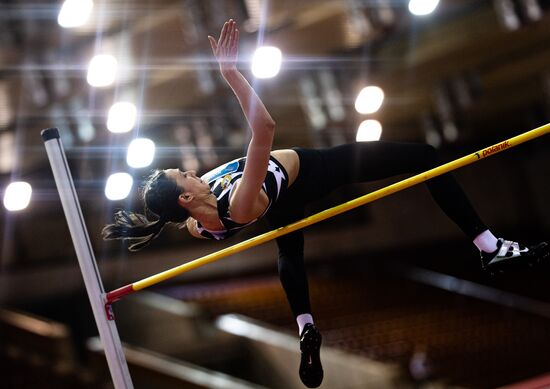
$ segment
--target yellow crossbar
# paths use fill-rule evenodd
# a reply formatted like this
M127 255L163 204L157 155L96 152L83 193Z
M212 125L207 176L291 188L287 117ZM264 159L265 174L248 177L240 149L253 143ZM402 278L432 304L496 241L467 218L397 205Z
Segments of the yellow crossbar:
M113 302L125 295L151 286L207 264L217 261L223 258L240 252L319 222L410 187L427 180L476 162L482 159L546 134L550 131L550 123L458 159L380 189L339 205L310 216L286 226L267 232L229 247L146 278L142 280L107 293L107 302Z

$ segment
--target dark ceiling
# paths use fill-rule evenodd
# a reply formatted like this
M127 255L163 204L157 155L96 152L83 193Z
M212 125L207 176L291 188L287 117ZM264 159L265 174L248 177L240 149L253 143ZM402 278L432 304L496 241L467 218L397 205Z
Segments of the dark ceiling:
M45 265L55 258L62 262L73 255L44 148L39 135L42 128L59 127L93 239L101 254L113 252L115 246L100 246L97 231L108 220L112 207L137 205L136 199L112 204L103 197L105 178L113 171L126 170L125 149L130 140L138 135L152 138L158 146L154 166L198 167L199 172L242 153L248 136L238 104L218 73L206 35L216 35L225 20L232 17L242 25L239 67L257 89L277 123L276 148L295 146L326 146L354 140L357 125L368 116L378 119L384 127L383 140L428 141L444 149L500 140L548 121L550 114L550 0L442 0L434 15L417 18L408 12L405 0L272 0L95 1L92 19L82 28L62 29L57 23L60 1L16 1L0 1L0 168L0 189L13 180L28 180L33 186L33 197L30 208L14 215L2 208L1 247L3 269ZM281 73L272 80L254 80L248 69L250 55L258 43L279 46L284 56ZM112 88L91 88L86 82L87 63L94 53L109 52L119 59L118 80ZM138 124L130 134L112 134L106 130L106 115L110 104L121 98L134 101L139 111ZM370 83L382 87L387 97L379 113L360 116L354 109L354 100L359 90ZM147 169L131 171L138 179L147 173Z

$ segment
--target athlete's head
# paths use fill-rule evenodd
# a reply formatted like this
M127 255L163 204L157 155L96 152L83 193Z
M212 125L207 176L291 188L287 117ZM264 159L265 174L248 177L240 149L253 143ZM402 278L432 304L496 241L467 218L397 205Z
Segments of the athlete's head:
M208 184L204 182L197 176L195 171L191 170L187 171L182 171L178 169L168 169L163 171L167 179L173 181L178 187L183 189L178 197L178 204L184 208L191 209L196 205L200 204L201 200L210 195L210 188Z
M136 251L148 245L152 239L156 238L167 223L184 223L189 216L189 212L183 205L183 198L185 193L184 186L169 173L169 171L177 171L177 168L167 170L155 170L146 180L143 187L143 195L145 215L123 210L116 211L114 217L114 223L103 227L102 234L105 240L121 239L130 241L129 251ZM146 215L153 215L156 221L149 221Z

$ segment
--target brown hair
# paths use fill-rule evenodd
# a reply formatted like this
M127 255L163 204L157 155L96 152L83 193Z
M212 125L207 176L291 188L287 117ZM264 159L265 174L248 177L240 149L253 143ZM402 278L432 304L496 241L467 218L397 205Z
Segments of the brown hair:
M178 197L183 192L183 188L179 187L174 180L168 178L163 170L155 170L146 180L143 187L143 197L145 214L153 214L157 220L151 221L145 215L120 209L116 211L114 215L114 223L106 225L102 231L103 240L113 240L117 239L129 242L128 250L133 251L137 251L148 245L152 240L158 236L167 223L184 223L189 216L189 212L178 204Z

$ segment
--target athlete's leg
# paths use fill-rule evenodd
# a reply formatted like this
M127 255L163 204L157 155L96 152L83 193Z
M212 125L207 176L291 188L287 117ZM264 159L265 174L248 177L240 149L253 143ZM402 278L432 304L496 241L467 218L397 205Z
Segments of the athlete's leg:
M318 387L323 379L323 370L320 358L321 334L314 325L310 305L308 284L304 262L304 240L302 231L296 231L276 239L279 249L279 258L278 265L280 279L295 318L299 326L301 359L299 370L299 375L303 383L308 387ZM284 201L267 217L274 228L282 227L304 217L304 207L289 204Z
M299 327L301 358L299 373L302 382L309 387L316 387L320 385L323 379L323 370L320 358L321 334L314 325L310 305L308 284L304 260L304 239L302 231L297 231L278 238L277 242L279 249L279 275L292 311ZM311 187L316 185L316 171L315 167L319 161L319 153L315 151L309 152L299 152L300 160L300 170L297 178L293 184L279 199L266 216L273 227L277 228L287 225L304 217L304 209Z
M440 164L436 151L432 146L425 144L376 141L378 142L360 142L322 150L331 179L337 186L357 182L366 182L385 178L404 173L415 174L434 168ZM487 228L481 220L461 188L451 174L448 173L426 181L427 186L434 199L447 216L459 226L467 236L473 240Z
M321 151L329 176L329 181L338 186L348 183L370 181L384 178L403 173L419 173L437 167L440 163L434 147L424 144L385 142L365 142L339 146ZM529 247L515 242L498 239L491 233L480 219L461 188L450 173L429 179L426 183L433 197L441 208L463 231L474 243L481 253L483 268L494 272L501 271L510 267L519 267L536 264L547 259L550 255L548 246L545 242Z

